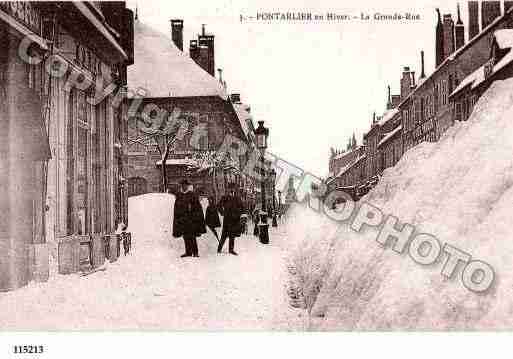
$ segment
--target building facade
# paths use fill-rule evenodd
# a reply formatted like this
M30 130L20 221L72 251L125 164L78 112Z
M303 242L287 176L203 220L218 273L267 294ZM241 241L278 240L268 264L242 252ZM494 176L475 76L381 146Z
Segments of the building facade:
M470 115L476 102L493 80L512 77L511 32L513 25L513 2L504 1L504 6L498 1L468 1L469 17L469 40L465 43L465 27L461 19L459 5L455 24L450 13L442 15L437 8L437 22L435 28L435 51L436 67L432 75L426 76L424 66L424 51L421 52L421 69L419 79L416 83L415 72L408 67L404 67L400 83L401 93L399 97L389 96L387 110L381 118L373 119L371 128L364 136L366 171L364 180L372 187L375 181L384 169L395 165L406 151L425 141L435 142L456 121L466 120ZM354 186L358 184L357 179L352 175L349 167L338 173L337 180L331 178L328 183L339 183L345 186ZM330 172L332 162L330 158ZM481 28L479 23L481 17Z
M126 143L126 111L117 99L125 93L121 90L126 83L126 67L131 64L131 32L132 15L123 2L100 3L96 2L0 2L0 71L2 138L0 176L2 185L0 251L0 290L12 290L27 284L30 279L45 281L49 276L49 263L61 262L63 254L58 249L62 240L66 241L75 235L91 235L95 233L112 233L116 221L126 221L127 208L123 177L126 160L123 153ZM109 84L111 92L103 92ZM96 95L105 93L101 99Z
M129 196L152 192L164 192L175 193L179 191L181 181L186 178L201 196L212 197L217 201L226 191L228 183L235 183L244 202L249 206L255 202L257 182L243 172L254 149L254 129L249 107L241 102L239 93L228 96L224 81L213 76L213 37L204 33L200 36L202 46L209 46L208 66L197 59L192 51L189 56L183 52L183 20L171 19L171 37L162 34L137 19L135 23L134 40L135 65L128 71L128 87L137 90L143 90L140 98L127 99L128 105L137 102L136 108L130 112L131 123L144 124L146 118L152 111L165 113L166 127L175 121L185 124L185 131L170 132L166 140L172 142L167 151L156 143L159 139L141 140L144 130L137 126L129 127L128 174ZM239 151L225 148L227 141L234 146L246 149ZM165 185L163 171L167 180Z

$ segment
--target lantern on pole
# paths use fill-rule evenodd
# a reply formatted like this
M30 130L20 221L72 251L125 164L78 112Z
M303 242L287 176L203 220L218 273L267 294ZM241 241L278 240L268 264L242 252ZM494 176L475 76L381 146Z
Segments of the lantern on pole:
M265 244L269 244L269 239L267 217L266 207L265 190L265 179L266 175L264 157L265 159L265 152L267 148L267 144L269 133L269 129L264 126L264 121L258 121L258 127L254 130L256 141L256 146L260 152L261 158L261 201L260 222L258 225L259 239L261 243Z

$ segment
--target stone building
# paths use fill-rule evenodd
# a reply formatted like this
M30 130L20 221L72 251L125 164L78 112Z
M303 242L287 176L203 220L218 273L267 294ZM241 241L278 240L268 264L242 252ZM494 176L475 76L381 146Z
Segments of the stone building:
M128 70L128 86L141 96L130 99L139 101L137 109L130 112L130 117L136 120L144 117L147 109L164 112L191 124L190 130L177 138L165 159L154 143L141 143L139 128L129 128L130 136L128 178L129 195L136 195L148 192L166 191L176 193L183 178L187 178L201 195L219 198L224 193L228 182L238 183L241 194L246 201L254 200L254 182L243 173L242 169L248 160L254 145L253 126L249 106L242 104L238 93L228 97L225 84L201 67L190 57L181 50L183 21L171 20L171 37L161 34L137 19L134 28L134 43L135 65ZM243 143L247 150L239 155L227 158L221 163L215 166L207 160L215 157L228 135ZM195 126L203 128L200 138L195 137ZM162 171L166 171L167 188L163 189Z
M90 261L91 253L74 237L113 233L116 221L126 220L127 208L123 174L125 165L123 150L126 142L126 110L118 99L124 95L123 87L126 83L126 67L132 63L132 15L123 2L0 2L0 121L2 121L0 165L1 186L0 203L0 291L10 290L26 285L30 279L41 281L47 280L50 271L48 263L61 263L70 252L57 251L66 242L80 260Z
M437 141L444 132L457 120L467 120L476 102L493 80L512 77L511 54L511 29L513 29L513 2L505 0L503 8L499 1L468 1L469 25L468 39L465 43L465 27L461 19L460 10L458 5L456 24L449 13L442 15L437 8L437 21L435 29L435 57L436 67L433 73L426 77L424 66L424 52L421 51L421 67L420 76L417 83L414 71L405 66L401 78L401 92L399 96L389 96L387 110L382 118L374 118L370 129L364 136L366 170L365 181L372 182L384 169L395 165L404 152L424 141ZM358 184L358 179L350 174L355 171L351 165L340 169L336 181L332 178L327 182L337 183L337 186L353 186ZM332 155L330 161L330 172L332 168Z
M399 106L401 112L404 149L406 151L422 141L437 141L440 137L454 122L453 106L449 98L450 94L458 87L462 81L489 61L490 55L490 46L496 30L513 28L513 16L511 2L505 2L505 12L501 16L501 5L499 1L485 1L480 3L469 1L469 29L471 37L466 43L462 43L462 35L457 36L458 43L454 44L455 38L455 28L450 14L444 15L442 20L439 11L437 29L441 27L443 31L436 31L437 55L441 61L437 68L429 77L420 80L418 85ZM463 32L463 26L458 11L457 30ZM462 111L468 111L475 99L469 99L471 104L463 104ZM477 18L479 13L479 4L481 8L482 30L480 30ZM444 50L440 53L440 49Z

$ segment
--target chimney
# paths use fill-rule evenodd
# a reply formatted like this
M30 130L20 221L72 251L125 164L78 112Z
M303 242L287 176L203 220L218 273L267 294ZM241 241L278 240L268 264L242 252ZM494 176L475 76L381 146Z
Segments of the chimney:
M171 24L171 35L173 43L183 52L183 20L179 19L172 19L170 20Z
M393 107L393 106L391 98L391 90L389 84L387 88L388 90L387 103L386 107L388 109L386 110L394 108Z
M454 34L454 23L451 14L444 14L443 19L443 39L444 57L444 61L448 57L455 51Z
M424 56L424 52L422 49L421 54L421 72L420 79L424 79L426 77L425 74L425 69Z
M437 7L436 11L438 16L438 21L437 21L435 38L436 46L436 52L435 56L436 60L436 67L437 67L443 62L444 58L444 42L443 44L444 35L443 26L439 9Z
M236 94L235 92L235 94L231 94L230 97L232 103L241 103L240 94Z
M457 22L455 26L455 49L457 50L463 46L465 42L464 35L464 25L461 19L460 8L459 4L457 4L457 15L458 17Z
M197 40L191 40L190 43L189 50L189 54L192 59L193 59L197 64L199 60L198 59L199 52Z
M469 24L468 32L469 36L469 40L470 40L477 35L480 31L478 18L479 10L479 2L477 1L470 1L468 2Z
M504 9L505 13L510 9L513 7L513 1L504 1Z
M498 17L501 15L501 6L500 1L483 1L481 5L481 23L482 29L486 28L489 25Z
M207 35L205 28L205 24L202 25L202 33L198 37L198 45L200 48L200 52L202 47L207 47L205 59L204 66L202 66L207 72L213 76L215 76L215 63L214 40L214 35Z
M219 80L222 84L223 83L222 72L224 71L220 68L217 69L217 70L219 74Z
M412 83L411 82L411 77L410 68L408 67L404 67L402 77L400 82L401 84L401 91L400 95L402 100L404 100L409 94L411 90Z
M415 73L413 70L411 73L411 88L415 88L416 87L415 78Z

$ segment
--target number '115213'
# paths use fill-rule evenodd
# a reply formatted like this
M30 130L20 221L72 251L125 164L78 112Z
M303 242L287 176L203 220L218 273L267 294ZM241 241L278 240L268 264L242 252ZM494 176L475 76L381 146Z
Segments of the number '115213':
M41 345L15 345L13 349L15 355L16 354L40 354L44 352L44 347Z

